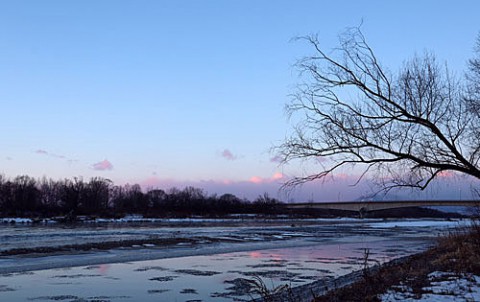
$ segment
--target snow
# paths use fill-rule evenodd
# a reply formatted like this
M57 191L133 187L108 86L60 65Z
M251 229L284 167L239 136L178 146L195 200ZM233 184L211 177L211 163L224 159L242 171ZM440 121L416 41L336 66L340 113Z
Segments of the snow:
M468 226L471 220L412 220L407 219L403 220L400 220L381 222L382 223L376 222L369 225L374 228L384 228L407 227L447 227L464 226Z
M19 218L7 217L5 218L0 218L0 222L3 223L7 223L24 224L30 224L33 222L32 219L26 218Z
M412 302L415 301L434 301L438 302L449 301L463 301L467 302L474 301L480 301L480 276L469 274L461 274L461 275L445 272L439 272L437 271L429 274L430 286L423 288L424 293L419 297L415 297L415 296L411 289L403 285L397 286L391 289L381 296L380 297L380 301L385 302L408 301Z
M127 215L122 218L95 218L89 219L85 217L80 217L79 222L90 224L101 223L188 223L192 224L199 223L230 223L234 222L239 223L244 222L245 218L250 219L266 221L294 221L296 218L272 217L262 217L257 215L239 218L231 215L232 218L204 218L200 217L184 218L146 218L141 215ZM324 223L360 223L373 228L419 227L444 227L467 226L471 220L465 220L417 219L386 220L377 218L371 219L345 218L311 218L309 219L302 219L303 222ZM10 217L0 218L0 223L7 224L32 224L34 220L29 218ZM43 224L50 224L59 222L54 218L52 219L44 219L36 221Z

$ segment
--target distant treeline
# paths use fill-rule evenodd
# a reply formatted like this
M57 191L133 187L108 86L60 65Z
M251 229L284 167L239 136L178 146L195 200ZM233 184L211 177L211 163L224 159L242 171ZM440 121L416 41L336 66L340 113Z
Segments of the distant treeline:
M17 176L12 180L0 175L0 216L34 217L38 216L42 217L65 216L73 218L79 215L88 215L108 217L120 217L129 213L136 213L151 217L203 215L215 216L236 213L279 214L283 203L265 194L252 201L241 199L231 194L215 195L208 195L201 189L193 187L186 187L182 189L172 188L166 191L159 189L142 190L139 184L121 186L113 184L110 180L98 177L85 181L81 178L58 180L43 178L38 180L28 176Z

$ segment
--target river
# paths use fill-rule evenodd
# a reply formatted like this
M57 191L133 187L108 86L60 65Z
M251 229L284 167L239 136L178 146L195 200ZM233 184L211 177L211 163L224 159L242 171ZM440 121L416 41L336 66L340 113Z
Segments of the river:
M85 224L69 227L58 225L0 225L0 251L18 248L80 244L113 240L123 240L157 238L194 238L193 243L181 243L171 246L142 245L121 247L108 250L73 251L41 255L17 255L0 257L0 301L189 301L250 301L258 296L253 290L252 284L260 280L270 289L284 285L293 287L318 280L327 280L361 269L365 264L370 265L385 263L393 259L422 251L434 243L435 238L467 223L466 221L429 220L320 219L307 221L247 222L212 222L167 224L163 223L124 224L109 223Z

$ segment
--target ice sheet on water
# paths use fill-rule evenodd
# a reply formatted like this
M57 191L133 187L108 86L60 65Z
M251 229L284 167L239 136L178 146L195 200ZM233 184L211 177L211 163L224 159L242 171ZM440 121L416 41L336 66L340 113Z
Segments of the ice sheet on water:
M405 227L445 227L466 226L469 224L469 220L395 220L393 221L377 222L369 224L371 228L384 228Z

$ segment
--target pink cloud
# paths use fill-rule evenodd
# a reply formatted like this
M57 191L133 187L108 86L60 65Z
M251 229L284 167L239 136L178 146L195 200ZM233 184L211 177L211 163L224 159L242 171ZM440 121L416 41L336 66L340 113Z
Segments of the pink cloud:
M220 182L225 185L229 185L233 183L233 181L228 179L225 179Z
M161 182L161 180L155 175L152 176L147 178L140 182L140 185L143 187L147 188L154 187L158 186Z
M44 150L40 149L37 149L35 152L35 153L44 155L48 155L48 152Z
M169 189L174 187L182 189L188 186L193 186L199 188L204 189L207 194L216 194L219 196L223 194L233 194L240 198L246 198L252 200L264 193L267 192L272 196L276 196L280 198L279 194L280 183L276 182L261 182L257 184L252 182L251 180L232 180L228 179L210 180L177 180L166 178L161 178L157 176L148 176L141 181L135 180L126 181L125 183L137 183L145 190L158 188L166 191ZM258 177L254 179L262 181L262 178Z
M344 173L336 173L331 175L333 181L339 181L337 180L346 181L351 181L355 180L355 182L358 178L359 177L355 175L351 175Z
M174 187L182 189L188 186L192 186L203 189L208 194L216 194L220 196L227 193L233 194L238 197L253 200L266 192L271 196L287 202L328 201L345 201L365 199L366 196L372 196L374 184L368 179L354 186L358 179L358 175L351 175L341 174L334 178L309 182L297 187L281 190L282 183L288 180L288 176L278 172L269 177L252 176L250 179L238 180L221 179L215 180L180 180L164 178L150 175L141 180L130 179L129 183L139 183L143 189L150 189L155 188L167 190ZM463 178L459 179L443 177L437 182L432 183L432 187L423 191L413 191L409 190L396 192L391 192L390 196L382 197L386 200L403 199L401 200L414 199L473 199L470 195L472 183Z
M285 178L285 177L282 173L278 172L272 176L268 178L263 178L258 176L254 176L249 179L249 182L256 184L260 184L271 183L277 182Z
M102 161L94 164L92 165L93 169L99 171L112 170L113 168L113 164L106 159Z
M283 159L280 155L277 155L273 156L271 159L270 157L270 162L275 163L282 163Z
M446 171L442 171L438 173L438 177L448 178L452 178L458 175L454 172L452 171L448 171L448 170Z
M230 150L226 149L222 151L221 156L226 159L228 160L232 160L232 161L237 159L237 155L236 157Z
M281 190L282 183L287 180L287 176L278 172L269 177L252 176L251 178L243 180L230 180L226 179L212 180L179 180L157 177L159 176L148 176L142 180L131 180L127 183L139 183L144 190L159 188L166 191L171 188L175 187L181 189L191 186L203 189L208 194L217 194L218 196L228 193L233 194L241 198L245 198L252 200L265 193L280 200L292 202L306 202L311 199L315 201L342 201L353 200L365 194L368 187L362 186L351 187L351 183L342 181L325 183L317 181L303 185L292 190L284 191Z
M256 184L260 184L264 182L264 179L260 177L256 176L254 176L250 178L249 181Z
M278 172L276 173L272 176L272 180L280 180L284 178L284 175L282 173Z

